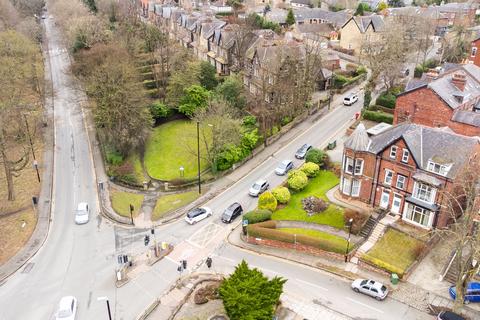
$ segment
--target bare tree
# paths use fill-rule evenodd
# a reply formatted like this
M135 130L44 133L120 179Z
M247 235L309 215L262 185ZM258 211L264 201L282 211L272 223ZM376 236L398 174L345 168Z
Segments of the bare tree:
M459 174L453 185L450 189L443 192L443 200L442 209L448 216L453 223L446 229L437 229L436 231L440 236L453 240L455 253L455 267L458 272L457 277L455 282L456 294L454 309L457 310L461 308L463 304L467 285L474 275L479 271L478 262L480 259L480 237L479 228L480 218L479 214L480 204L480 159L475 155L469 161L464 168ZM476 267L471 263L477 261Z

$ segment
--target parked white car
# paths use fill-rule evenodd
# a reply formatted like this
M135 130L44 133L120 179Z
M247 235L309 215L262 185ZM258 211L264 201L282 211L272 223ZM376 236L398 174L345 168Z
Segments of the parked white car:
M77 308L77 300L75 297L71 296L64 296L66 297L62 297L59 303L57 311L55 314L55 320L75 320L76 316Z
M78 204L75 214L75 223L78 224L86 224L89 220L89 207L87 203L83 202L82 202Z
M360 292L373 297L378 300L384 300L388 294L388 290L386 286L379 282L373 280L363 279L356 279L351 285L352 289L356 292Z
M352 105L359 100L357 95L352 93L353 94L350 94L345 97L344 96L343 104L347 106L351 106Z
M185 216L185 221L188 223L192 225L208 217L212 216L212 214L213 214L211 209L207 207L200 207L192 210L188 212L186 218Z
M275 170L275 173L278 175L284 175L294 167L293 162L290 160L285 160L281 162Z

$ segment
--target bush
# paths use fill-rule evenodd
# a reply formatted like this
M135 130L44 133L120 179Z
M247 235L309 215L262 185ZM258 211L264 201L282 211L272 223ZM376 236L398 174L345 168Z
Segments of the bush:
M414 77L417 78L421 78L423 74L424 70L422 66L416 66L414 70Z
M338 89L341 88L347 84L348 80L348 78L344 76L340 75L334 75L334 87Z
M325 161L328 157L327 153L321 150L316 148L311 148L307 153L305 159L306 162L309 162L314 163L322 167L325 165Z
M266 191L259 196L258 201L258 209L264 209L268 210L272 212L276 210L277 204L277 200L274 196L270 191Z
M395 108L396 100L396 96L388 92L383 92L383 93L379 95L379 96L376 100L376 105L380 105L385 107L388 108L393 109Z
M369 217L369 215L359 210L355 210L350 208L345 208L344 213L344 217L345 225L347 226L349 222L350 219L353 219L352 232L352 233L357 234L359 233L365 224Z
M305 162L300 169L302 171L310 178L315 177L318 173L320 169L319 165L313 162Z
M255 126L257 122L257 118L255 116L251 115L247 116L246 115L243 119L243 125L248 126Z
M382 112L370 111L364 111L363 113L363 117L364 119L373 121L378 122L383 122L391 124L393 124L393 115Z
M430 69L435 68L439 65L439 61L435 59L428 59L424 64L423 66L425 71L425 69Z
M306 174L303 171L299 170L292 170L288 173L288 177L287 182L289 188L295 191L299 191L303 189L307 186L308 182L308 178Z
M363 66L359 66L356 70L356 72L358 75L367 73L367 69Z
M282 118L281 121L281 126L285 126L286 125L292 121L292 118L288 116L286 116Z
M320 213L324 211L328 208L328 203L323 200L323 199L315 197L316 196L311 196L301 200L303 209L306 211L308 216L311 216L317 213Z
M253 224L270 220L271 218L272 212L268 210L262 209L258 209L251 211L243 215L243 220L248 220L248 224Z
M107 163L115 166L120 165L123 161L123 157L118 151L114 150L106 150L105 158Z
M366 108L370 105L372 99L371 92L370 90L365 90L364 95L364 100L363 107Z
M283 204L285 204L289 202L291 197L290 191L285 187L280 186L275 188L272 191L273 196L277 199L278 203Z
M171 109L166 105L160 102L161 101L157 101L153 103L148 107L153 118L156 120L163 118L166 118L172 115L173 111L172 109Z

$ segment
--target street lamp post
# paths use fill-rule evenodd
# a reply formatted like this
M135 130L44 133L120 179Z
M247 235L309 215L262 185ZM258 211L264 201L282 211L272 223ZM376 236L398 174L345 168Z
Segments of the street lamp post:
M332 64L332 73L330 86L329 91L329 97L328 106L328 110L330 110L331 106L332 95L332 91L334 84L334 79L335 75L334 74L334 70L335 64Z
M134 207L131 203L129 206L130 211L131 223L133 226L134 224L133 215Z
M33 165L36 171L38 182L42 182L41 181L38 168L38 162L39 161L35 160L33 161Z
M98 297L97 300L100 301L106 301L107 308L108 312L109 320L112 320L111 312L110 307L109 301L108 297L104 296L105 297Z
M200 195L201 193L201 187L200 164L200 125L199 121L197 121L197 157L198 175L198 191Z
M347 241L347 245L345 255L345 262L348 262L348 256L349 246L351 234L351 230L353 222L353 218L350 218L348 222L349 222L349 232Z

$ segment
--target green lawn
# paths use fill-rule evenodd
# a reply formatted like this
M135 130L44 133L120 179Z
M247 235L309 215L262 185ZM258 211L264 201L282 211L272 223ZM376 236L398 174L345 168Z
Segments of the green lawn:
M129 206L131 203L134 207L133 215L134 217L138 215L141 206L143 201L144 196L140 194L129 193L127 192L123 192L111 189L110 194L112 207L120 216L130 217L130 211Z
M415 261L418 253L418 248L423 246L422 242L404 233L391 229L389 229L383 236L362 258L387 269L393 272L397 272L403 274L408 267ZM389 267L393 265L393 269Z
M157 220L164 216L167 213L174 210L186 205L199 197L198 191L194 190L196 191L191 191L183 193L167 195L161 196L157 201L156 205L152 214L152 220Z
M180 174L179 167L184 166L184 178L189 179L194 178L197 174L197 158L196 154L197 146L197 140L196 123L188 120L177 120L166 123L154 128L148 141L147 141L144 159L145 168L150 176L156 179L163 180L170 180L180 178ZM205 155L205 145L202 132L200 134L200 153ZM201 159L201 171L207 169L208 165L204 159ZM201 130L206 129L208 135L207 139L211 139L211 133L209 134L207 127L203 126Z
M272 215L272 219L277 220L295 220L328 225L340 229L344 229L344 224L343 209L339 208L335 205L331 205L323 212L309 217L303 209L301 201L302 199L312 195L327 200L325 193L339 183L339 179L331 171L320 171L317 177L310 179L306 188L300 192L292 193L291 199L287 206L279 210L275 211Z
M315 238L317 239L326 240L333 244L337 247L341 249L345 250L347 245L347 240L341 237L324 232L316 230L311 229L291 228L280 228L276 230L290 233L299 235L300 234ZM350 245L351 249L353 247L352 242Z
M133 172L134 177L135 175L135 179L138 184L142 184L145 179L143 170L139 154L135 152L130 155L127 159L133 166L134 171Z

